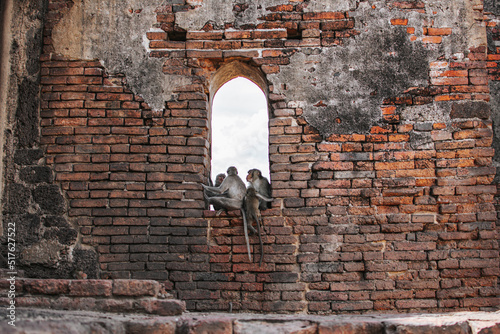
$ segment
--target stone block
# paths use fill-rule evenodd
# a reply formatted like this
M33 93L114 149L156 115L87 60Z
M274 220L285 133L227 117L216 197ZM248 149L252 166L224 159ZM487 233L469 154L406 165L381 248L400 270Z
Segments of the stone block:
M163 316L174 316L181 315L185 311L186 307L185 302L179 300L169 299L165 299L161 300L157 299L151 299L147 300L139 300L136 304L139 310L143 309L146 313L153 314Z
M112 281L108 280L71 280L69 287L69 296L104 296L109 297L112 293Z
M160 289L160 285L157 281L147 280L113 280L113 287L112 291L113 295L128 296L154 296L158 295Z
M70 282L69 280L49 279L29 279L24 281L24 288L27 293L34 295L40 294L43 295L56 295L67 294L69 291L69 286Z
M332 322L326 322L320 322L318 326L318 334L378 334L384 332L384 326L382 323L374 322Z

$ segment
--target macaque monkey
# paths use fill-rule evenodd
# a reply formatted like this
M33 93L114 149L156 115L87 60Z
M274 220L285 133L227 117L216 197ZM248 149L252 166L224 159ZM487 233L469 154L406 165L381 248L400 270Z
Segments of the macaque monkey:
M218 211L224 210L238 210L242 208L243 201L246 191L246 186L239 176L236 167L232 166L227 169L227 176L218 187L202 185L205 191L204 193L208 203L223 208ZM209 195L214 194L214 197Z
M252 169L248 171L246 179L250 184L257 192L259 194L267 198L271 198L271 189L270 184L267 178L263 177L261 171L258 169ZM271 207L271 203L265 200L259 199L259 210L265 210Z
M222 182L219 187L212 187L203 185L205 198L207 199L209 205L212 204L215 208L216 206L221 208L216 215L219 215L224 210L240 210L242 215L244 227L244 231L246 243L249 259L251 260L250 248L249 243L247 221L245 212L243 206L244 199L246 192L246 186L239 176L236 167L232 166L227 169L227 177ZM210 197L206 193L213 193L218 195Z
M262 223L261 214L259 209L260 201L266 202L271 202L273 199L265 197L257 192L255 188L251 187L246 189L245 201L245 205L247 220L248 227L252 227L252 222L256 222L258 233L260 245L260 256L259 265L261 267L264 253L261 231L261 227ZM249 254L249 258L251 258L250 253ZM248 253L249 251L249 247L248 245Z

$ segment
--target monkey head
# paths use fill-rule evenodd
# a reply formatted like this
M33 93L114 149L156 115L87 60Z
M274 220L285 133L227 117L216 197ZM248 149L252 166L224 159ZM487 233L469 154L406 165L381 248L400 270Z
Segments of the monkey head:
M216 186L220 185L225 178L227 176L223 173L221 173L216 176L215 185Z
M246 192L246 196L251 197L255 197L257 196L257 192L256 189L250 186L250 187L247 188Z
M237 167L231 166L227 169L226 173L227 171L227 175L237 175L238 173L237 169L235 168Z
M262 177L262 174L260 170L258 169L252 169L248 171L248 176L247 174L246 180L249 182L251 182L258 179Z

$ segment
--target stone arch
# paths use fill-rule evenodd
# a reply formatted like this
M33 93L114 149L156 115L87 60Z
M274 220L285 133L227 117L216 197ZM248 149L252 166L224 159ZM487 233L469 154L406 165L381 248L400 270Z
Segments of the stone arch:
M239 77L243 77L255 83L264 93L267 99L268 95L268 89L266 80L264 75L258 68L250 66L246 63L239 61L234 61L220 67L214 74L210 80L209 91L211 104L216 93L224 84L233 79Z

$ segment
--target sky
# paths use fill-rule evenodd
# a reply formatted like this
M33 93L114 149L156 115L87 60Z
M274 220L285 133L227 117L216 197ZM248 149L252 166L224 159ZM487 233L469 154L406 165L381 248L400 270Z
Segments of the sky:
M220 173L226 173L228 166L236 166L239 175L246 184L246 176L249 169L256 168L260 169L263 175L269 179L268 142L268 114L266 97L260 88L248 79L239 77L228 82L219 89L214 98L212 108L212 180L215 181L215 176Z

